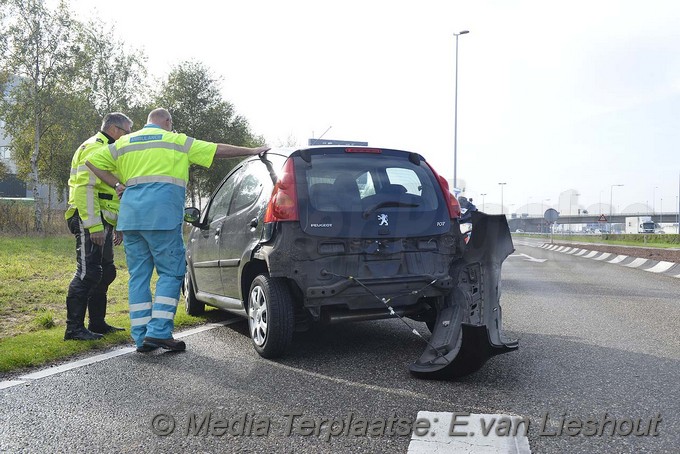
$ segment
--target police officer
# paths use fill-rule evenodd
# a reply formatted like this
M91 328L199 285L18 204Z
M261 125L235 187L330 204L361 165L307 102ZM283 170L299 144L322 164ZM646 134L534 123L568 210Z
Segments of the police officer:
M119 201L115 189L103 182L92 173L85 164L86 160L100 148L104 149L124 134L131 132L132 121L122 113L109 113L104 117L100 131L81 145L74 154L71 165L71 175L68 182L69 188L69 206L65 214L69 229L74 235L76 240L77 270L69 286L66 300L67 316L65 340L93 340L101 338L105 334L124 329L108 325L105 321L108 288L117 275L113 258L113 245L122 243L119 232L114 232L117 220ZM85 328L84 323L86 309L89 315L89 329Z
M124 244L130 277L129 294L131 333L139 352L148 352L160 347L173 351L185 350L185 342L173 339L174 318L185 271L185 250L181 231L186 187L189 177L189 166L194 163L209 168L214 157L221 158L254 155L267 151L267 147L250 148L202 141L174 132L171 114L166 109L158 108L149 113L147 123L141 130L121 138L113 144L90 157L87 165L101 178L116 186L118 194L123 194L117 228L124 232ZM155 266L158 276L155 298L151 295L150 280ZM116 172L121 179L117 182L110 172Z

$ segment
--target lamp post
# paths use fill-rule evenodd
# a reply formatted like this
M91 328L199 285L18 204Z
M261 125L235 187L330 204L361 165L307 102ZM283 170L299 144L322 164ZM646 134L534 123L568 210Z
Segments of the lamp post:
M504 214L503 189L504 185L508 184L505 182L500 182L498 183L501 187L501 214Z
M655 186L653 190L653 212L652 210L653 216L655 213L655 190L659 187Z
M454 168L453 185L455 189L457 186L457 104L458 82L458 36L469 33L469 30L463 30L459 32L453 34L456 38L455 65L455 79L454 102Z
M486 213L485 208L485 196L487 195L486 193L482 193L481 195L483 198L482 208L482 212Z
M622 184L615 184L610 186L610 207L609 228L609 232L611 235L612 231L612 222L613 206L612 208L613 200L613 187L620 187L625 186Z

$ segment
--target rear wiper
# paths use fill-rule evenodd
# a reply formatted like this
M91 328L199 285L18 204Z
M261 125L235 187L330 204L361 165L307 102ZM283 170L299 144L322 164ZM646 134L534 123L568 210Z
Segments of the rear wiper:
M416 203L409 203L397 201L384 201L379 203L372 207L365 210L362 215L365 219L369 217L372 213L381 208L388 207L411 207L413 208L421 206Z

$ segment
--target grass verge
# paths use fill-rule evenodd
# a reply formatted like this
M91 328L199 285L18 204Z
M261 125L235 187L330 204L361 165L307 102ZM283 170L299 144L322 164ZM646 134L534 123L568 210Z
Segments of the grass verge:
M72 235L59 235L50 237L16 237L0 236L0 374L24 368L43 365L91 350L101 350L117 345L130 343L127 292L128 273L125 263L125 256L122 246L114 248L117 277L109 288L106 320L109 324L126 328L125 332L111 334L98 341L63 341L66 317L65 300L68 287L75 271L75 241ZM224 313L217 310L207 310L205 315L197 317L187 315L183 305L180 301L175 320L176 329L221 319ZM153 277L152 290L158 277Z
M669 248L680 248L680 235L652 235L612 234L610 235L554 235L552 239L562 241L569 241L583 243L591 243L630 246L638 247ZM541 235L537 234L513 234L513 236L539 238L550 241L550 234L545 234Z

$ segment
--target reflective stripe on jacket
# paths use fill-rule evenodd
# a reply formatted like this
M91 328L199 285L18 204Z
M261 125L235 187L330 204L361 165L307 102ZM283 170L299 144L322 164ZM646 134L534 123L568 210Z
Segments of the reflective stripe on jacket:
M85 228L91 233L103 231L102 216L109 224L116 226L120 202L114 189L96 177L85 164L89 157L101 149L105 150L108 145L108 139L102 132L98 133L84 142L76 151L72 159L70 176L68 181L69 191L68 208L65 214L66 219L71 218L77 210Z
M119 138L115 143L91 156L89 161L100 169L116 172L127 188L122 198L119 225L120 230L169 230L181 223L184 205L185 191L189 176L189 166L194 163L208 168L211 164L218 144L199 140L178 133L167 131L153 124L149 124L140 130Z

